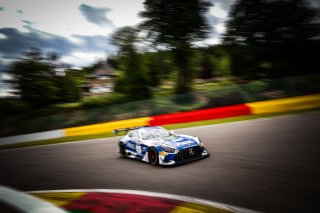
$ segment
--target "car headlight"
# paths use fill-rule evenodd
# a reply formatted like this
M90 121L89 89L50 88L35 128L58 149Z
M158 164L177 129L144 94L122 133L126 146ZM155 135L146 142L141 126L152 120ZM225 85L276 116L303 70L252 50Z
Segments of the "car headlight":
M200 147L202 144L201 140L197 137L195 137L195 140L199 143Z
M199 146L204 147L204 145L202 141L198 138L197 138L199 142Z
M166 152L170 153L174 153L175 151L175 149L170 147L165 146L161 146L162 149Z

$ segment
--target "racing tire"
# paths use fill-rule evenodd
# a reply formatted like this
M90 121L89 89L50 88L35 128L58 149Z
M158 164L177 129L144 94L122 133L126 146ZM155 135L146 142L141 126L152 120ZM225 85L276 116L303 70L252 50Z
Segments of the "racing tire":
M153 147L149 149L148 153L149 159L149 163L154 166L158 165L159 163L159 159L157 150Z
M119 142L119 152L121 156L121 157L125 157L126 156L125 147L124 143L123 142Z

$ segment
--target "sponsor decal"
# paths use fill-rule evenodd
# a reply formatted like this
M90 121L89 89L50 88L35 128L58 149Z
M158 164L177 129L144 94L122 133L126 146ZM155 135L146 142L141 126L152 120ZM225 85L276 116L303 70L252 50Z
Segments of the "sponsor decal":
M127 147L133 149L135 149L135 145L134 144L129 142L129 143L126 144Z
M141 148L141 146L140 145L136 145L136 150L137 154L141 154L142 153Z

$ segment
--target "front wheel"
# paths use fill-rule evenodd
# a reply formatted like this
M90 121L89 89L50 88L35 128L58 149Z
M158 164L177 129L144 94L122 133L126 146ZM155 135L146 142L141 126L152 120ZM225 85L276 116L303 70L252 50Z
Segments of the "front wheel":
M124 143L123 142L119 142L119 152L122 157L125 157L126 156L125 147Z
M153 147L151 148L150 149L148 153L149 159L149 163L152 165L158 165L159 163L159 159L157 150Z

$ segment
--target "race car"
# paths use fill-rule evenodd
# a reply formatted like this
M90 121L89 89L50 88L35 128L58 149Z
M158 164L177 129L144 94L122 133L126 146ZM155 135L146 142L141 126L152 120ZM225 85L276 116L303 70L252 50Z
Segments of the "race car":
M210 156L208 152L198 137L180 134L176 134L171 129L170 131L160 126L151 127L147 126L138 126L129 128L117 129L113 131L116 135L119 132L126 132L125 136L119 141L119 152L121 156L128 157L147 162L153 165L165 165L163 166L180 164Z

